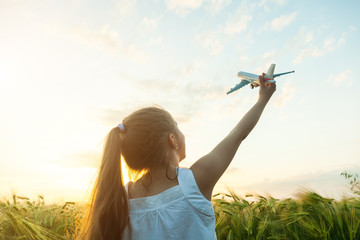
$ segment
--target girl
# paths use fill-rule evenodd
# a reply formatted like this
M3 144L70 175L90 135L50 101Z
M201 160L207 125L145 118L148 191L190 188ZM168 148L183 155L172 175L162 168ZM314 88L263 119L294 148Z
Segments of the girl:
M260 87L258 100L234 128L212 151L195 162L189 169L179 168L179 162L185 158L185 139L176 122L168 112L160 108L153 107L145 108L136 111L124 119L122 123L112 129L108 135L105 144L99 174L93 191L89 217L84 219L88 222L78 238L94 240L135 239L216 239L215 228L215 218L211 200L212 192L215 185L229 165L242 141L247 137L258 121L267 103L276 89L276 84L265 84L262 76L259 76ZM142 176L134 182L130 182L124 187L121 171L121 156L132 172Z

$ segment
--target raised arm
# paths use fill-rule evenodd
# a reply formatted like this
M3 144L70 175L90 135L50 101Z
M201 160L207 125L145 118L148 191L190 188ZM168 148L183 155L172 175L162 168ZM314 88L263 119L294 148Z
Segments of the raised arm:
M255 104L244 116L228 135L209 153L201 158L192 165L190 169L192 170L198 186L203 195L209 200L211 200L212 192L215 185L230 164L237 150L241 143L248 135L256 125L267 103L276 89L275 83L270 85L265 83L261 75L259 78L260 84L259 96L258 100Z

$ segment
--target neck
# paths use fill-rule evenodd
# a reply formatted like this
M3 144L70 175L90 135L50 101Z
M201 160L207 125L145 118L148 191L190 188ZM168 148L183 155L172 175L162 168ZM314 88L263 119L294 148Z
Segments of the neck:
M168 168L164 167L157 169L152 170L148 173L152 180L152 183L163 182L169 180L175 180L177 176L176 167L178 167L178 163L177 165L171 165L169 164Z
M179 165L179 157L175 152L171 152L166 156L166 161L168 161L168 166L165 164L162 166L151 170L136 182L136 185L142 185L143 188L146 189L146 192L150 191L150 190L155 188L155 189L160 186L172 186L178 184L177 181L177 173L176 169Z
M166 168L154 170L148 173L151 178L151 182L149 182L145 176L140 179L132 184L131 189L129 194L130 198L146 197L160 193L167 189L178 185L176 170L176 166L172 165L167 168L168 178L166 175Z

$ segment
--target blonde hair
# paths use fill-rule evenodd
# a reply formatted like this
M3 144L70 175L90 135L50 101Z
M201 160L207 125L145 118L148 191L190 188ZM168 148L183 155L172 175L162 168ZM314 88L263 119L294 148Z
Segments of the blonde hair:
M173 132L176 126L176 123L169 112L159 107L149 107L135 111L123 120L124 129L123 131L118 127L113 128L107 136L104 146L101 164L98 176L92 194L91 203L87 218L85 218L78 239L99 240L103 240L122 239L122 234L125 228L129 223L129 207L127 194L125 188L122 174L121 157L123 158L134 175L145 172L148 186L151 182L151 175L146 173L150 173L152 169L164 166L168 167L168 162L166 162L168 138L169 134Z

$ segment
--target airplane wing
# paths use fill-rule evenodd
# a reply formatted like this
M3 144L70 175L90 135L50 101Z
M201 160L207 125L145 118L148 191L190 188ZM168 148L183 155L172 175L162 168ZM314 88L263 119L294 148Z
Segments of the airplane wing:
M228 94L229 94L239 89L248 84L249 84L249 81L245 80L243 80L234 87L230 89L227 93Z
M296 71L291 71L289 72L288 72L276 74L273 75L273 78L278 77L282 75L289 74L289 73L293 73Z

